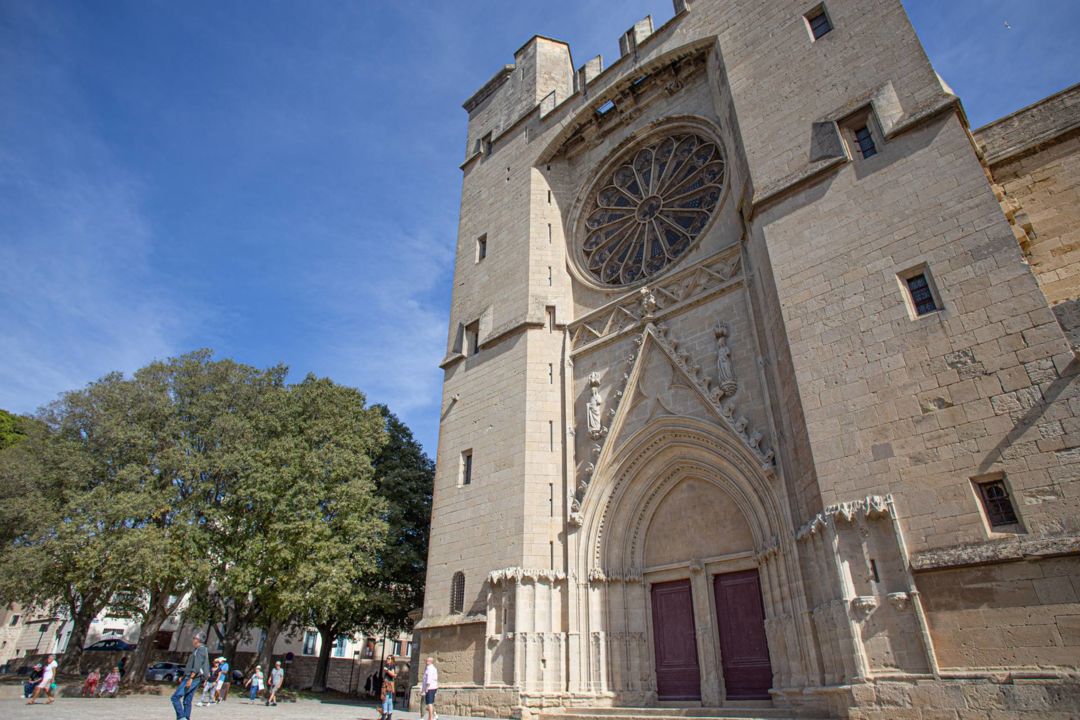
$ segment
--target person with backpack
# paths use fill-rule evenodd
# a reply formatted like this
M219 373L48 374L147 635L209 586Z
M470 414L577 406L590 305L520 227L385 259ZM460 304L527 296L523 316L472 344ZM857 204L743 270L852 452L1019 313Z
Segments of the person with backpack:
M387 656L382 673L382 679L380 695L380 699L382 702L380 713L381 720L391 720L393 709L393 705L395 689L396 667L393 654Z

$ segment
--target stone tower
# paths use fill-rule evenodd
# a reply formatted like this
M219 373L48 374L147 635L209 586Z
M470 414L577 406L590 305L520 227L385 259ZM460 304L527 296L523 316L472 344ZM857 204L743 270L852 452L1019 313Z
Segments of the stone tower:
M1020 715L1076 712L1080 567L1080 424L1073 353L1005 218L958 100L935 74L898 0L830 0L823 4L737 0L675 0L673 17L657 30L648 17L621 36L619 59L605 69L599 56L574 69L567 44L537 35L464 104L469 120L445 375L421 651L440 663L440 710L459 714L524 715L556 707L645 706L674 702L716 707L749 702L813 716L897 717L984 708Z

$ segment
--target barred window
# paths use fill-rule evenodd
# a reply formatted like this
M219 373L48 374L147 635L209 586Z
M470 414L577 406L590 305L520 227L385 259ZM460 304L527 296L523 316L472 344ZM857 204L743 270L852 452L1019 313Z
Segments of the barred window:
M878 152L874 141L872 133L867 125L855 129L856 143L860 151L861 156L865 159L874 156Z
M454 575L452 580L450 598L450 614L463 614L464 602L465 578L463 572L457 571Z
M989 481L976 483L980 498L989 523L993 527L1009 526L1018 524L1018 519L1014 509L1010 495L1002 478Z
M922 315L936 311L938 309L927 279L925 273L920 273L906 279L911 296L912 301L917 315Z

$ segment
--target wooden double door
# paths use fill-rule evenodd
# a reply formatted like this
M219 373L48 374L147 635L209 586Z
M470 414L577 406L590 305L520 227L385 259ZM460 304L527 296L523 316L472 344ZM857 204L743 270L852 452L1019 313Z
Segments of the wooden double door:
M722 672L726 698L730 700L768 699L772 673L764 627L764 615L758 571L753 570L714 575L713 584ZM699 700L701 696L701 678L691 580L680 580L652 585L651 592L655 662L658 696L660 700Z

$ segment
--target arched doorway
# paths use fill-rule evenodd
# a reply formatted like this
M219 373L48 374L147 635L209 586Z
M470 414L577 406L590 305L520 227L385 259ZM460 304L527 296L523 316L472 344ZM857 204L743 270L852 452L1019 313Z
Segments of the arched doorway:
M580 610L581 689L612 697L617 704L648 705L667 700L699 700L703 706L721 705L728 700L765 698L801 667L801 648L792 599L781 591L796 573L789 518L761 467L738 437L714 425L683 417L656 419L615 448L609 461L599 468L585 503L576 559L586 583L574 602Z

